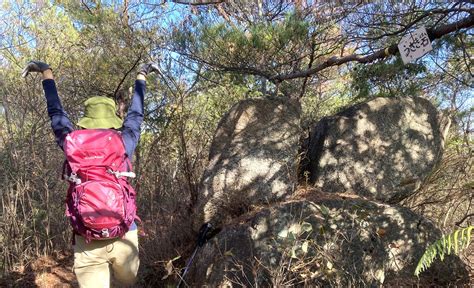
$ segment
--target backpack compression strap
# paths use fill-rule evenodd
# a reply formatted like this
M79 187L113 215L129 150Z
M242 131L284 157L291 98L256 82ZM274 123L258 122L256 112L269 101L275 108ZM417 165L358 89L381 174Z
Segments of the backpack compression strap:
M114 171L108 168L107 173L112 174L116 176L116 178L126 177L131 178L135 178L136 176L136 174L135 173L130 171L128 172Z

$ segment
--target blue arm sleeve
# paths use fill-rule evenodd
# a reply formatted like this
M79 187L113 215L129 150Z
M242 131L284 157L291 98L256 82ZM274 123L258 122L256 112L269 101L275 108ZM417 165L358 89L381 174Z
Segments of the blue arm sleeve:
M136 80L135 83L134 96L133 94L132 102L126 116L122 129L122 136L124 143L127 155L131 159L134 151L138 143L140 136L140 127L143 121L144 115L144 97L146 90L146 82L143 80Z
M42 83L47 103L47 108L48 114L51 120L51 126L55 135L56 141L59 146L63 149L63 145L66 135L74 130L73 126L62 106L58 95L56 86L54 80L50 79L45 79Z

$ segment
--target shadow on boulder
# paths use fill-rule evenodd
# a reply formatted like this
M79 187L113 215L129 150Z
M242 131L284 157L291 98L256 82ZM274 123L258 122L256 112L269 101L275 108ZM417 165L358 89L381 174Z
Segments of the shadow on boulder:
M461 260L455 256L450 256L442 262L437 262L418 279L413 274L416 265L428 244L441 236L440 230L431 223L407 209L355 198L342 198L334 194L324 194L312 192L301 199L261 208L238 219L226 227L213 239L203 247L189 275L188 284L195 286L207 285L213 288L225 284L250 287L287 286L377 286L381 284L398 286L419 285L461 285L469 282L468 273Z
M227 219L246 213L250 205L265 204L285 199L294 192L297 180L297 158L300 133L300 116L301 110L299 102L285 98L263 98L243 100L232 107L228 113L224 115L218 126L210 150L209 163L203 175L198 196L194 225L196 231L203 222L211 222L215 228Z
M449 125L439 114L436 108L426 99L418 97L411 98L377 98L371 101L353 106L333 116L324 118L313 128L306 152L306 156L300 172L301 177L307 172L310 183L326 192L342 192L351 191L358 195L388 203L396 203L410 195L418 189L425 178L441 158L444 144L444 134Z

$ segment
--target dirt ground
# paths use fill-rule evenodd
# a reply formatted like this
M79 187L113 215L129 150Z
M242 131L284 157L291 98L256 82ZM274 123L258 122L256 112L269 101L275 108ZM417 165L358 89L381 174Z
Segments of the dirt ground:
M2 287L32 287L49 288L53 287L56 288L79 287L72 269L73 263L73 255L68 253L62 253L54 256L43 256L38 258L28 265L24 266L18 267L5 279L5 286L0 285Z
M51 256L46 256L40 257L23 267L18 267L6 278L0 279L0 287L21 287L56 288L79 287L72 269L73 263L73 256L72 252L61 252ZM164 267L152 267L146 264L146 255L139 256L143 259L142 266L139 272L139 277L142 278L139 284L133 287L151 287L164 286L165 284L162 277L157 275L158 270L165 270L165 262L158 265ZM462 254L461 258L468 268L472 285L474 285L474 245L472 242L469 248ZM402 283L412 283L413 280L406 282L401 278ZM117 286L112 283L112 287Z
M26 287L49 288L60 288L79 287L72 269L73 263L73 257L72 253L66 253L62 252L52 256L46 256L40 257L24 267L19 267L6 278L0 280L0 287ZM461 258L469 267L470 274L470 278L473 279L471 283L474 283L474 246L471 242L470 246ZM134 287L147 287L147 285L140 284ZM145 278L149 278L151 276L142 274Z

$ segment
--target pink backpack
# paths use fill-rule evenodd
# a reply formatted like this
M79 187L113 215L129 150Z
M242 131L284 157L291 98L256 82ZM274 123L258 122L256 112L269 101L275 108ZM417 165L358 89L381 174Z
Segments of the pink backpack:
M136 193L128 182L127 177L135 177L129 160L126 154L122 138L119 132L111 129L86 129L73 131L67 135L64 144L64 150L66 158L64 178L70 182L66 201L67 207L66 214L70 219L74 232L83 236L88 244L92 240L98 240L109 239L123 236L137 217L135 199Z

